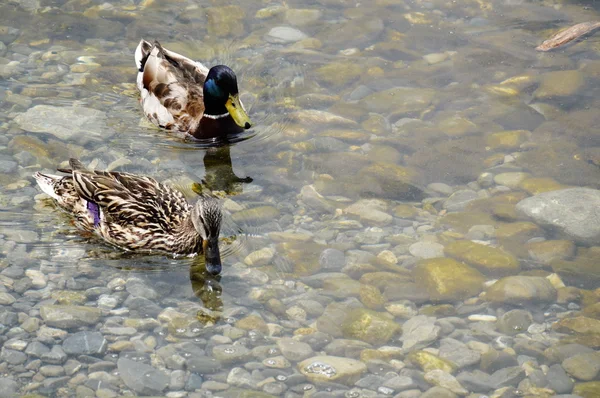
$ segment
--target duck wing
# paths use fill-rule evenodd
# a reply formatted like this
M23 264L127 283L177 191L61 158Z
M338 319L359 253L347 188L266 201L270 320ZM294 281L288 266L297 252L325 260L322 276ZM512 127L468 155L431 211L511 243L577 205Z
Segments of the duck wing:
M190 210L190 206L185 199L183 194L149 177L135 175L127 173L96 171L73 170L73 181L78 194L89 202L95 203L101 209L106 223L115 223L127 228L134 227L143 229L153 232L168 233L181 224Z
M202 84L208 74L209 70L206 66L199 62L194 61L180 54L162 47L158 41L151 43L142 39L136 48L135 57L136 65L139 71L143 72L148 57L154 48L154 47L158 47L161 57L166 59L174 65L191 76L193 76L193 79L200 84Z
M179 54L165 49L157 41L153 44L142 40L138 46L135 57L139 72L137 82L138 87L141 93L143 108L149 119L159 126L167 128L175 127L179 130L188 131L196 126L204 112L203 93L203 85L209 70L203 65Z

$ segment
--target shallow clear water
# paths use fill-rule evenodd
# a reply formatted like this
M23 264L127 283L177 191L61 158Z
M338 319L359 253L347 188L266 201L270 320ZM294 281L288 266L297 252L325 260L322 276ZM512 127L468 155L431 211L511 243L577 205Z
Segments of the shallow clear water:
M522 366L530 356L542 373L555 362L542 352L550 346L570 341L599 347L597 259L600 243L586 243L552 229L524 226L514 204L531 195L566 187L600 187L599 59L600 35L592 35L549 53L535 52L535 47L564 27L599 19L597 2L557 1L376 1L359 3L331 0L309 2L81 1L9 1L0 5L0 193L2 326L0 341L12 343L0 356L3 388L52 396L110 396L127 393L179 396L266 394L294 397L319 392L350 396L393 395L403 390L425 391L437 382L421 379L429 371L408 355L427 346L438 355L442 337L481 342L500 352L507 337L509 365ZM37 188L31 174L63 167L71 156L92 167L145 174L180 187L193 200L193 182L223 195L227 217L222 232L223 275L215 279L204 275L202 260L124 254L91 237L81 235ZM139 105L133 51L142 37L209 65L227 64L237 73L241 95L255 127L222 147L186 140L156 128L144 119ZM322 378L310 374L298 380L306 365L286 351L287 367L261 361L282 354L278 339L295 336L312 346L311 358L322 353L369 364L362 373L349 375L317 359L318 368L335 369ZM481 276L447 296L430 285L422 258L455 257ZM69 352L67 359L82 365L77 369L26 350L37 340L51 349L81 331L101 331L109 344L98 353ZM549 297L538 291L528 298L487 300L481 293L496 279L513 275L545 277L556 272ZM60 322L50 321L44 307L58 305L101 308L101 315L87 323L79 318L51 339L39 331L46 327L61 329ZM380 381L354 383L370 374L377 375L364 348L403 347L403 352L373 354L386 371L419 380L409 387L380 387ZM402 325L418 313L436 317L437 336L413 346L391 324ZM486 252L476 260L448 251L452 242L465 240L500 248L518 263L506 269ZM352 314L333 319L344 327L324 326L330 315L350 313L355 306L378 311L390 336L353 324ZM135 382L144 369L125 378L123 357L155 367L172 379L146 390ZM514 309L526 308L540 332L508 333L497 319ZM489 393L506 386L531 393L536 385L527 377L478 391L459 377L468 393ZM582 314L590 329L581 335L574 327L551 328L560 319ZM350 339L346 351L301 337L317 330L331 340ZM218 360L220 369L199 372L183 353ZM130 334L109 329L142 317L156 320L146 328L136 325ZM211 351L226 344L245 347L251 353L234 358ZM493 369L476 362L451 373ZM135 297L150 299L156 308L135 307ZM569 376L579 384L599 379L570 372ZM232 370L237 366L252 374L249 382ZM170 348L180 353L181 363L164 352ZM22 326L30 318L40 319L38 327ZM93 383L106 378L107 388ZM113 364L93 366L100 359Z

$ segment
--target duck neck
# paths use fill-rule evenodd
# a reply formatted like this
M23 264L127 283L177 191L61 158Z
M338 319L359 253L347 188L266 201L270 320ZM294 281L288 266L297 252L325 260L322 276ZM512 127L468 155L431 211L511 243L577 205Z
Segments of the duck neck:
M198 124L198 126L191 135L199 139L204 139L220 137L225 137L230 134L242 133L243 129L237 125L228 113L224 117L218 118L212 118L208 115L204 115Z
M204 116L214 118L225 117L229 115L229 114L222 99L220 100L209 93L208 90L204 90L204 105L205 107L204 112Z

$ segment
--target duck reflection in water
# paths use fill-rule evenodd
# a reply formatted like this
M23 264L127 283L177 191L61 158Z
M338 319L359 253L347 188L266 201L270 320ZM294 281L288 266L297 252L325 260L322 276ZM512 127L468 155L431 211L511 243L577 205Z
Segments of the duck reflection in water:
M221 319L221 315L223 308L222 295L223 289L220 280L220 275L213 275L207 272L203 265L196 262L190 266L189 275L194 295L200 299L207 311L198 311L197 316L198 320L203 324L215 324Z
M236 195L242 193L243 189L242 184L250 183L254 180L250 177L241 178L236 175L233 169L230 151L230 146L226 145L227 146L213 147L207 149L204 156L205 176L201 184L193 184L193 191L199 194L206 190L213 192L222 192L227 195Z

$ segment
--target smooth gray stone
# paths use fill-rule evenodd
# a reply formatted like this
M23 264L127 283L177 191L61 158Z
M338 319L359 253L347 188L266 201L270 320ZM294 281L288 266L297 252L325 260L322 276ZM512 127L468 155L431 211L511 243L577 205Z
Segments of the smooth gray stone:
M49 352L42 354L41 359L48 363L57 364L61 364L65 362L67 358L67 355L61 346L55 344Z
M63 348L66 353L74 355L92 355L103 354L106 350L107 346L107 342L102 333L98 332L82 331L84 332L79 332L67 337L63 343Z
M118 370L122 380L128 387L141 394L150 395L160 395L169 383L170 379L165 373L144 363L138 362L125 358L120 358L117 363Z
M5 361L12 365L19 365L24 363L27 359L27 355L22 352L10 349L2 348L0 355L0 360Z
M540 225L559 232L580 244L589 245L595 245L600 244L600 213L598 209L600 205L600 190L585 188L571 188L561 190L546 192L527 198L519 202L516 207L518 213L531 219Z
M478 370L470 372L463 372L457 375L456 379L468 390L474 392L481 393L485 393L489 391L494 389L494 386L490 380L490 375L484 372Z
M517 386L518 383L526 377L525 370L518 366L501 369L495 372L491 375L489 381L493 385L495 389L508 386Z
M355 386L372 390L375 390L384 383L385 379L385 378L380 376L374 375L368 375L364 377L355 382Z
M204 356L199 356L195 357L191 357L186 360L186 366L189 371L194 373L201 374L210 374L218 372L221 368L221 363L215 359L210 357Z
M546 376L548 380L548 388L552 389L558 394L565 394L571 392L573 388L574 384L573 380L570 378L560 364L555 364L550 366L548 372Z
M7 377L0 377L0 398L12 398L17 396L17 392L19 388L19 383L11 378Z
M346 260L345 255L342 251L332 248L326 248L321 254L319 258L319 262L323 270L330 271L338 271L342 269L346 264Z
M39 358L44 354L50 352L50 349L45 345L37 341L32 341L31 344L30 342L25 350L26 354L32 357Z

